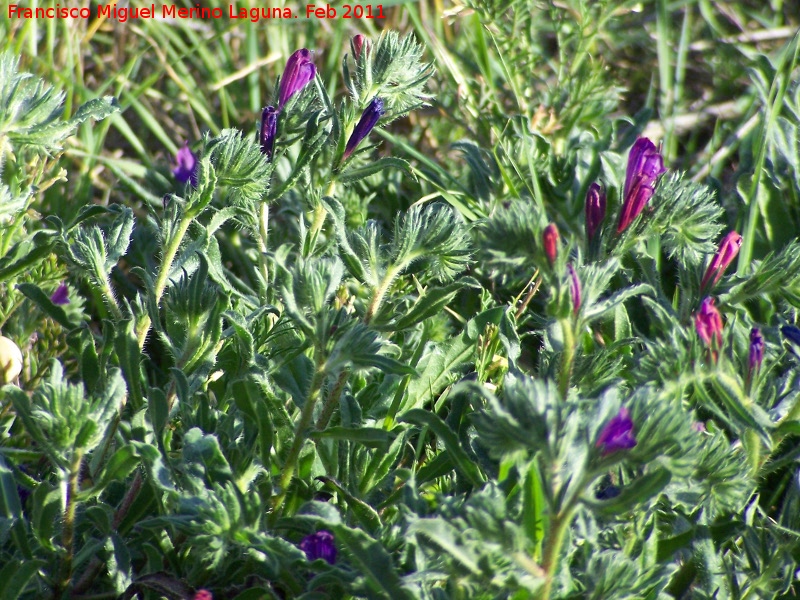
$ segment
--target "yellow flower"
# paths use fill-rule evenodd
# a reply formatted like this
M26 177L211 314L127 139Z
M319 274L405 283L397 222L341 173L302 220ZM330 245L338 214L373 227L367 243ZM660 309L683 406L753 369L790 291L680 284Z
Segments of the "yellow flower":
M11 340L4 336L0 336L0 384L5 384L10 383L16 380L22 370L23 362L22 354L18 346Z

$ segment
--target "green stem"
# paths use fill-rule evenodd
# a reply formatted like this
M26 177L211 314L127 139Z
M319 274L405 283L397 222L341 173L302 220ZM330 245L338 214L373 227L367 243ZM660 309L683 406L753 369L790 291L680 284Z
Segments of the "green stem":
M314 207L313 219L308 238L308 242L304 253L306 257L311 255L314 252L319 234L324 224L327 212L323 204L320 202ZM331 196L335 193L336 181L334 178L329 184L324 195Z
M349 370L346 369L341 372L331 393L325 402L315 427L318 430L324 430L327 426L337 405L348 378Z
M545 583L540 596L540 600L549 600L551 593L553 581L558 567L561 550L567 529L571 521L574 511L574 507L567 507L564 511L555 516L551 524L551 530L544 547L542 567L545 572Z
M279 492L273 503L273 519L276 517L288 493L288 489L294 475L295 469L303 446L307 438L307 431L311 424L315 407L326 375L324 360L318 360L311 386L295 430L294 439L279 479ZM321 357L322 352L317 350Z
M560 395L562 400L566 400L568 394L575 353L575 342L572 321L569 319L560 319L561 329L562 327L564 349L562 355L562 364L559 374L558 383Z
M268 235L269 207L267 202L263 201L260 206L259 223L258 221L259 231L259 262L264 288L264 295L266 298L266 292L269 287L269 274L267 257L268 245Z
M157 306L159 303L167 284L171 267L174 260L177 254L183 239L194 217L187 213L183 215L175 234L170 240L165 250L161 265L159 274L155 284L155 300ZM137 336L139 347L143 348L151 323L150 315L145 314L137 328Z
M66 475L67 479L64 483L65 505L62 535L62 545L65 552L61 562L61 570L59 578L54 590L53 598L60 598L64 591L68 589L72 578L72 565L74 553L74 527L76 508L75 498L79 492L79 477L81 461L81 454L77 453Z
M107 277L103 277L103 285L101 289L101 294L105 297L107 306L108 306L116 320L121 321L124 317L114 296Z
M405 268L405 264L399 264L389 268L383 280L375 292L364 317L364 323L369 324L379 309L383 299L392 283L399 273Z

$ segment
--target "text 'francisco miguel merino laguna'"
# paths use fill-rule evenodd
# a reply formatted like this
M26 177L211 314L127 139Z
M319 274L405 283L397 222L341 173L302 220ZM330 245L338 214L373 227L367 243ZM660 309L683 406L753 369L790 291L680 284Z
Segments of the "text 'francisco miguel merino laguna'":
M221 8L208 8L197 5L191 8L167 4L161 5L159 11L154 3L147 7L120 7L110 4L97 4L95 17L115 20L122 23L134 19L220 19L226 16L231 19L246 19L253 22L270 19L289 19L303 17L311 19L332 19L336 18L351 19L384 19L383 5L343 5L338 10L328 4L316 5L310 4L305 7L304 14L297 14L290 8L245 8L230 4L227 13ZM93 16L90 7L64 6L57 4L55 6L31 8L10 4L7 13L9 19L60 19L77 18L89 19Z

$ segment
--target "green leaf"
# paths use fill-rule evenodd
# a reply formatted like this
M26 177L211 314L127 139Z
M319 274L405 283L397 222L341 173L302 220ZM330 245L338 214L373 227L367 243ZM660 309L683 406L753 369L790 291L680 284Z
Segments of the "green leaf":
M465 287L480 289L480 284L472 278L466 277L443 287L428 287L422 295L417 300L415 304L398 319L386 325L385 328L394 331L399 331L412 327L430 317L440 313L455 297Z
M366 165L355 168L348 168L339 176L339 180L343 183L353 183L370 176L390 168L398 169L407 174L412 175L409 163L403 159L392 157L383 157Z
M21 596L24 592L32 578L36 575L38 571L46 566L46 562L39 560L29 560L19 561L9 560L0 571L0 581L2 581L2 590L0 593L0 600L15 600Z
M544 526L545 501L541 478L537 464L534 460L530 465L523 481L523 502L522 511L523 527L530 543L534 550L534 561L541 555Z
M389 555L381 544L364 532L341 525L332 526L338 544L342 544L353 562L367 581L368 587L380 597L389 600L413 600L414 597L408 589L403 586Z
M60 325L66 329L73 329L76 324L72 323L62 307L53 303L48 295L43 292L39 286L29 283L21 283L16 286L19 291L33 302L48 316Z
M384 429L367 427L353 427L333 426L321 431L314 432L311 436L314 439L331 439L355 442L371 448L383 449L387 448L393 436Z
M459 533L454 526L439 518L416 519L409 528L409 532L413 534L422 535L440 549L446 552L474 575L478 576L482 574L482 570L478 564L481 558L470 551L469 547L459 541Z
M632 510L640 504L650 501L668 485L672 478L671 472L663 467L658 467L636 479L623 487L619 495L612 499L600 502L584 498L585 502L599 513L608 517L620 515Z
M327 485L331 487L346 500L349 509L355 516L361 525L367 532L374 533L380 529L382 523L380 516L376 510L371 506L345 489L341 484L332 478L323 476L317 478Z
M421 426L429 427L444 445L447 452L452 458L458 470L470 480L472 484L478 487L484 484L484 478L477 466L462 448L458 437L447 425L444 421L435 414L429 411L421 409L413 409L404 413L399 420L403 422L409 422Z
M133 320L127 319L121 322L113 323L106 321L105 326L118 333L114 341L114 346L127 383L133 407L137 410L144 405L143 388L146 383L141 368L141 361L142 357L139 347Z

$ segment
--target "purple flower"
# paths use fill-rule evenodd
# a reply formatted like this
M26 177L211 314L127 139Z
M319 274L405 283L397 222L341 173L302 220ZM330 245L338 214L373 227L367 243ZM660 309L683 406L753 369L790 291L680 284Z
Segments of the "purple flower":
M364 138L370 133L384 113L384 103L382 99L375 96L366 108L347 142L344 154L345 160L352 153Z
M181 149L176 154L176 160L177 166L172 172L176 179L181 183L186 183L190 181L192 186L196 188L198 181L197 177L198 165L198 161L197 157L190 149L187 141Z
M305 553L308 560L313 561L321 558L330 564L334 564L336 559L337 550L334 544L334 537L332 533L326 530L322 530L304 537L299 546Z
M592 183L588 189L585 201L585 223L587 240L591 240L594 236L605 216L606 210L606 194L598 183Z
M655 145L648 138L638 138L630 151L623 194L623 202L617 229L618 234L625 230L638 216L653 195L658 177L666 171L663 164L663 159Z
M570 278L570 290L572 298L573 308L574 315L577 315L581 306L581 285L576 272L571 263L567 267Z
M765 346L763 338L759 329L755 327L751 329L748 361L749 369L751 373L755 370L760 368L763 360Z
M718 347L722 344L722 333L723 325L720 313L714 305L714 298L706 297L702 302L700 310L695 315L695 324L698 334L706 346L711 346L714 338Z
M280 81L278 110L282 109L292 96L304 88L309 82L313 80L316 74L316 68L311 58L311 52L304 48L293 53L288 59L282 76Z
M546 227L543 233L543 243L545 255L552 266L555 262L557 257L559 238L559 232L557 227L554 223L550 223Z
M55 291L50 298L51 302L56 305L65 305L70 303L68 295L68 287L65 283L61 283Z
M267 106L262 113L262 117L260 133L260 144L262 153L266 155L268 162L272 160L275 139L277 128L278 111L272 106Z
M711 282L711 288L717 283L724 273L727 268L737 255L742 244L742 238L737 232L732 231L722 240L716 253L708 266L701 283L701 289L705 289L708 283Z
M626 407L622 407L617 415L610 420L602 430L595 446L602 449L602 455L605 456L616 451L621 450L630 449L636 446L637 442L633 433L633 422Z

